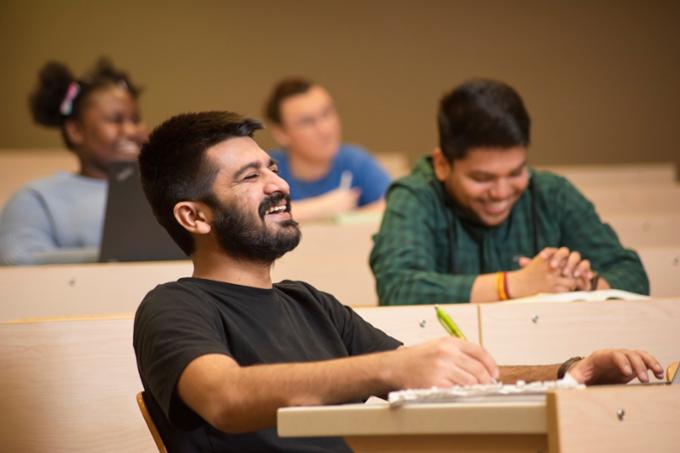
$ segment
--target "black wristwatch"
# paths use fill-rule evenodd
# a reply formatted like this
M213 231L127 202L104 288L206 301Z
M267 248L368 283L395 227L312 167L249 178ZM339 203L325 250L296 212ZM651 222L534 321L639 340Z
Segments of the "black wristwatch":
M580 356L576 356L570 358L563 363L562 364L559 368L557 372L557 379L563 379L565 375L574 364L579 361L583 359L584 358Z

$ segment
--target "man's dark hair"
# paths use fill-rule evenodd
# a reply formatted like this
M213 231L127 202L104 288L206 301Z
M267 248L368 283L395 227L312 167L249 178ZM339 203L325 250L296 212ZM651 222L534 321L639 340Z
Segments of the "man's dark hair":
M519 146L528 146L530 141L530 119L521 97L513 88L503 82L483 79L476 79L464 83L443 97L440 103L438 114L438 124L440 148L449 162L465 158L470 149L483 147L508 148Z
M218 111L177 115L164 122L151 133L148 143L143 146L139 156L140 172L144 191L156 218L185 253L189 256L194 250L194 242L192 236L176 220L173 213L174 206L180 201L193 200L210 200L213 194L212 186L219 169L214 166L205 156L209 148L228 139L238 137L252 137L254 131L262 128L261 122L244 117L232 112Z
M265 105L264 113L266 118L273 123L278 125L282 125L281 114L281 105L286 98L305 93L311 89L315 84L310 80L300 77L290 77L282 80L275 85Z

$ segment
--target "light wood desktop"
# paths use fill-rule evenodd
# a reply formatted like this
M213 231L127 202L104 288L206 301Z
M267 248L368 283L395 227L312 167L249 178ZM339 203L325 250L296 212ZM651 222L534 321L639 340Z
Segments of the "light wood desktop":
M664 247L673 246L677 248L680 244L680 213L651 214L612 214L602 220L607 223L614 229L623 245L627 247L637 248L642 247Z
M680 298L634 301L579 302L559 303L542 302L522 304L508 303L479 305L480 329L481 342L501 365L561 363L568 358L577 355L586 355L596 349L609 348L627 348L647 350L658 358L663 366L680 358Z
M648 275L650 283L650 294L654 297L672 297L680 295L680 246L674 246L640 247L637 251Z
M159 284L192 275L193 267L190 261L186 261L111 263L9 267L0 267L0 286L3 290L3 302L0 306L0 321L39 317L79 316L93 314L134 312L146 293ZM302 226L304 239L296 250L276 262L272 270L273 282L285 279L303 280L335 296L346 305L377 305L373 276L368 265L368 255L371 244L371 234L377 226L364 224L340 226L329 224L311 224Z
M40 317L74 316L111 313L133 313L147 292L159 284L192 274L192 264L188 261L152 262L36 266L32 267L0 267L0 286L3 290L3 302L0 306L0 321ZM370 249L369 227L362 225L342 226L324 225L314 229L311 225L302 231L305 236L299 248L275 264L273 271L274 282L285 278L304 280L325 291L334 295L344 304L354 306L377 306L373 275L369 269L367 257ZM680 246L670 247L645 247L638 250L650 278L652 296L656 298L680 295Z
M365 320L407 345L413 345L444 336L446 333L437 319L433 305L420 305L418 306L371 307L358 307L354 310ZM439 306L448 313L469 341L480 343L479 330L478 306L471 304L449 304Z
M188 261L161 262L108 263L75 265L56 265L25 267L0 267L0 286L3 290L3 302L0 307L0 321L7 321L30 318L59 317L68 317L86 315L98 315L110 313L133 313L147 292L159 284L177 279L183 276L191 275L193 265Z
M514 452L585 453L589 452L638 453L642 451L669 452L677 451L680 433L677 429L677 422L680 418L680 386L635 386L593 387L582 390L561 390L549 393L546 401L507 403L457 403L417 404L391 408L385 404L375 404L285 408L278 411L278 431L280 436L324 436L343 437L356 453L375 452Z
M120 452L154 451L153 442L135 403L135 395L142 387L137 372L132 343L132 316L122 317L105 317L37 322L0 323L0 387L7 390L0 393L0 450L29 452L56 451L83 452L89 451ZM626 345L641 346L658 356L666 367L668 356L677 361L677 332L668 332L672 324L677 327L678 300L657 302L652 300L633 303L620 301L587 303L512 305L510 310L496 310L490 319L478 318L478 314L490 317L484 306L458 305L444 307L472 342L479 340L505 363L539 363L545 361L561 361L585 349L601 345L604 337L610 338L612 347L623 338L628 338ZM359 313L378 327L409 345L446 335L434 318L432 306L414 307L379 307L358 309ZM535 445L532 433L514 434L513 445ZM540 332L531 332L527 325L534 325L528 316L536 313L541 316L537 327ZM592 324L579 322L592 317L598 327L594 333ZM613 314L609 316L599 308L605 308ZM501 332L495 336L491 329ZM631 329L631 318L636 321Z
M0 398L0 451L29 453L54 452L153 452L155 447L135 401L135 395L142 387L138 376L132 344L132 317L0 324Z
M407 153L399 152L379 152L374 154L374 156L378 162L388 173L393 179L396 179L408 175L411 169L410 160Z
M628 163L586 164L540 165L535 167L543 170L547 170L563 176L570 180L573 184L580 188L585 187L615 185L619 186L624 185L655 185L672 184L676 182L676 165L672 162L648 163L638 162L636 163Z
M301 225L302 240L295 250L285 255L275 263L272 269L272 277L275 282L284 279L303 280L313 285L318 289L331 293L344 304L355 306L374 306L378 303L375 288L375 281L368 262L370 251L372 247L372 236L378 229L378 223L362 223L346 225L338 225L327 223L310 223Z
M649 215L668 214L666 213L676 214L680 213L680 185L676 184L672 186L658 186L588 187L583 189L583 193L595 206L598 213L604 218L616 214L628 214L632 213Z

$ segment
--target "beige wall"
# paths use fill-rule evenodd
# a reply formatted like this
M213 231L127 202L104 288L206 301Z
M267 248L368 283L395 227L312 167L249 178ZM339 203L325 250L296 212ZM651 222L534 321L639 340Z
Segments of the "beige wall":
M505 79L522 92L534 121L532 162L549 164L624 161L680 161L677 137L680 107L680 2L668 1L372 1L204 1L146 2L87 0L1 0L0 5L0 91L0 148L60 146L59 133L32 125L25 99L34 83L37 70L48 58L64 61L79 73L91 65L99 54L109 54L119 66L130 70L134 79L147 87L141 101L147 123L152 127L170 115L187 110L230 109L259 117L265 93L277 78L291 74L304 74L328 86L336 97L343 117L346 139L361 143L376 151L402 150L412 157L430 150L435 143L434 111L437 99L455 84L476 75ZM273 144L267 133L259 135L265 145Z

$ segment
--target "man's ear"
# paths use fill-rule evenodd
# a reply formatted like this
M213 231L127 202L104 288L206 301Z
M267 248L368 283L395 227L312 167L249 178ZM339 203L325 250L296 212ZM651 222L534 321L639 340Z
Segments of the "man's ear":
M181 201L174 206L173 213L176 220L184 229L193 234L200 235L210 234L211 230L212 212L206 204L200 202L190 201Z
M440 182L445 182L448 178L452 170L451 165L452 165L444 155L440 148L438 147L433 149L432 154L433 169L436 177Z
M65 134L70 142L74 145L81 145L84 140L84 135L81 124L77 121L73 119L65 120L64 127Z
M284 148L288 147L290 140L287 133L285 131L282 126L278 125L273 125L270 129L271 134L274 139L278 144L280 146Z

